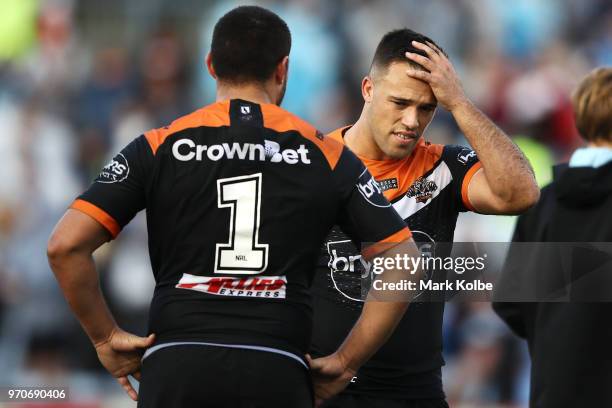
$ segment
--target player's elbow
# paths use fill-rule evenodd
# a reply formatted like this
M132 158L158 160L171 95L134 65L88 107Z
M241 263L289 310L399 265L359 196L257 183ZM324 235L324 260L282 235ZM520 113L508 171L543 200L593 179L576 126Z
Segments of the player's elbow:
M59 264L77 250L78 247L76 243L68 239L57 232L53 232L50 237L47 244L47 256L50 266L55 270L54 266Z
M506 202L506 209L505 213L509 215L517 215L523 213L538 203L540 196L540 191L537 185L529 183L528 185L515 191Z
M535 181L532 183L528 183L526 187L520 190L522 191L517 196L517 211L523 212L536 205L539 200L540 196L540 190Z
M526 201L527 201L527 205L525 209L531 208L537 204L540 198L541 193L540 189L537 184L536 185L535 182L529 190Z

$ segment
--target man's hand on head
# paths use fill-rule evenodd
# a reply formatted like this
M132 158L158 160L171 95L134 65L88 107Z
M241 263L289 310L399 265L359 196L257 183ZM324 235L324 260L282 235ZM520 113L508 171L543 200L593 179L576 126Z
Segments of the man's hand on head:
M427 44L413 41L412 45L426 53L427 57L414 53L407 52L406 57L426 69L426 71L413 68L406 71L407 75L420 80L427 82L430 86L438 102L446 109L451 112L457 107L469 102L464 92L459 78L453 66L447 56L437 47L433 44L428 42Z

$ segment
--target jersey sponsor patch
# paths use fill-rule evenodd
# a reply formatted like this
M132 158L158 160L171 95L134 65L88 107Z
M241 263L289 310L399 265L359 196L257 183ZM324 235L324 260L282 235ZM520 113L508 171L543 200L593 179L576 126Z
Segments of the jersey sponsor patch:
M218 161L222 159L233 159L255 161L267 161L275 163L282 162L289 164L295 164L299 163L310 164L309 151L303 144L297 149L281 149L280 145L273 141L265 140L265 145L250 143L226 143L207 145L196 144L193 140L184 138L176 141L172 147L172 151L173 157L180 161L202 161L207 160L214 161Z
M123 154L119 153L106 165L104 167L98 177L95 181L101 183L115 183L120 182L124 180L128 177L129 173L129 164L127 160Z
M341 240L339 241L328 241L326 245L329 258L328 266L330 269L330 277L336 290L346 298L354 301L363 302L367 294L369 281L370 269L370 264L358 253L351 240Z
M359 302L364 302L374 277L373 274L372 264L364 260L362 256L356 252L354 245L351 240L330 241L326 243L328 258L328 266L330 270L330 276L333 286L339 294L348 299ZM431 236L424 232L416 230L412 230L413 238L423 258L435 257L435 242ZM434 269L432 268L424 267L422 271L424 275L421 279L426 282L433 279ZM425 292L422 288L414 296L415 300Z
M390 207L391 205L382 194L383 190L378 183L368 171L365 168L359 177L357 185L358 190L368 203L374 206L379 207Z
M383 192L389 190L393 189L397 189L399 188L398 183L398 179L394 177L395 178L382 179L377 181L380 187Z
M276 142L268 140L264 140L265 157L271 162L281 162L283 159L281 152L280 144Z
M476 159L476 153L474 150L467 148L463 148L459 153L457 157L458 162L464 165L473 160Z
M286 288L287 280L285 276L277 276L247 277L210 277L184 274L175 288L188 289L219 296L249 297L256 298L269 298L284 299L286 295Z

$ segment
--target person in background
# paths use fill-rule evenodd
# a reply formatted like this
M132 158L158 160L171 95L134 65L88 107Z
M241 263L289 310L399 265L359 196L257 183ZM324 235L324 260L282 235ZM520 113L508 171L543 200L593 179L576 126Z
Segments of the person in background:
M575 151L568 163L555 166L553 182L541 190L541 199L538 205L519 217L513 240L516 244L511 250L507 265L497 285L494 309L515 333L527 341L532 362L531 371L530 406L540 408L587 407L612 407L612 328L612 285L610 248L587 243L610 243L612 237L612 67L597 68L582 80L572 98L577 129L587 144ZM509 267L515 261L518 268ZM526 295L535 292L535 297Z

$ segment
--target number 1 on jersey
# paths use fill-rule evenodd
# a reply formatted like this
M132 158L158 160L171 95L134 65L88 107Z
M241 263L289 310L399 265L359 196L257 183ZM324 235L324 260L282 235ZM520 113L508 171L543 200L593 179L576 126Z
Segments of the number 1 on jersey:
M265 271L268 261L268 244L262 244L258 241L259 235L261 199L262 173L257 174L227 178L217 180L218 208L230 208L229 242L216 244L215 267L215 273L234 274L257 274Z

